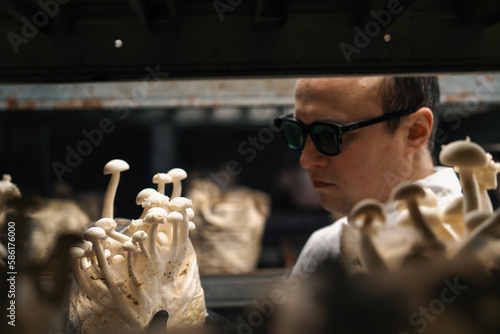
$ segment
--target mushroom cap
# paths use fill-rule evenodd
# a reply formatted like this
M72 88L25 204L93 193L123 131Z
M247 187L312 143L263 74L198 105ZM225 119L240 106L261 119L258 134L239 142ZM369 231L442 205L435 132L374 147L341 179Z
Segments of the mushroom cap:
M169 214L167 218L168 223L178 223L182 221L183 220L183 216L181 213L174 211Z
M416 199L425 196L425 191L422 186L414 183L402 183L397 186L392 190L391 197L395 202L400 200L405 201L411 199Z
M165 173L158 173L154 175L152 181L154 184L163 183L171 183L172 181L172 180L171 176Z
M192 221L190 221L189 224L188 230L192 230L196 229L196 226L194 222Z
M84 257L85 253L85 252L82 248L78 247L71 247L69 253L71 258L76 259Z
M189 199L185 197L177 197L173 199L172 199L169 204L169 210L172 211L176 211L185 210L188 208L192 207L192 201Z
M188 217L189 220L190 218L190 220L194 218L195 214L193 209L191 208L187 208L186 211L186 213Z
M111 218L102 218L95 222L94 226L97 227L101 228L104 230L106 234L115 229L117 226L116 222Z
M126 251L132 251L132 252L137 250L138 248L137 244L135 242L131 241L126 241L123 245L123 250Z
M485 165L474 170L478 183L483 186L488 190L497 188L497 175L500 171L500 163L496 163L492 158L491 154L487 153L487 162Z
M466 138L468 139L455 141L447 145L443 145L439 155L439 159L442 164L447 166L471 168L484 166L487 162L486 152L482 147L475 143L470 141L469 137Z
M103 238L106 236L106 233L102 228L98 227L90 227L84 234L84 239L90 241Z
M370 216L383 222L385 222L385 210L381 203L376 200L372 199L366 199L359 202L351 209L350 216L355 219L358 219Z
M154 207L149 210L143 220L144 224L163 224L166 222L167 212L162 208L158 207Z
M20 198L21 194L18 188L15 184L11 182L11 175L9 174L3 174L3 178L0 182L0 197L3 197L7 199L16 198Z
M132 236L132 241L134 242L138 242L146 240L148 237L147 233L143 231L136 231Z
M150 196L142 203L142 207L164 207L168 205L169 203L169 197L160 193L156 192L156 193Z
M173 168L175 169L171 169L167 174L171 177L172 182L182 180L187 178L187 174L186 171L180 168Z
M145 201L148 198L152 195L157 194L157 192L155 189L151 188L145 188L139 192L136 198L136 204L138 205L142 205Z
M128 163L123 160L119 159L113 159L106 164L103 171L105 175L110 174L117 172L121 172L130 169Z

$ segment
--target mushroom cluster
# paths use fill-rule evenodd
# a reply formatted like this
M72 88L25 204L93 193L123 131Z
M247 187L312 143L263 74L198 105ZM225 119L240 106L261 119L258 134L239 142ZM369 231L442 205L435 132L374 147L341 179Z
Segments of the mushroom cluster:
M21 194L18 188L15 184L11 182L11 175L7 174L4 174L2 180L0 180L0 231L3 230L5 223L7 208L7 202L13 199L20 198ZM7 256L7 250L4 245L0 242L0 267L5 266L4 260Z
M168 328L178 328L197 327L203 324L207 315L204 298L204 293L200 283L196 255L189 238L189 230L194 228L192 205L191 199L181 197L181 181L187 177L186 171L178 168L173 169L167 173L158 173L153 178L153 183L157 185L157 190L148 187L137 194L136 203L143 208L143 212L139 218L131 221L123 230L117 231L117 220L114 216L113 206L121 172L129 169L129 165L123 160L116 159L109 162L104 168L104 174L111 174L111 179L105 195L102 213L102 217L83 233L84 241L80 247L74 247L71 251L71 255L74 278L70 299L69 330L78 333L98 333L120 329L127 331L138 332L144 330L157 312L167 311L169 315ZM165 195L165 184L173 183L173 190L170 198Z
M453 167L458 174L464 195L443 206L438 207L439 199L432 191L414 183L403 183L394 188L391 197L399 211L396 225L388 226L385 222L385 214L383 205L373 200L363 200L353 208L349 216L350 224L344 226L341 248L343 262L349 273L371 273L383 271L397 271L407 264L416 260L429 259L437 261L452 261L465 258L479 264L487 272L497 272L500 268L500 209L493 211L491 202L486 191L497 187L497 175L500 171L500 164L493 161L492 156L484 151L479 145L467 138L443 146L439 158L443 165Z

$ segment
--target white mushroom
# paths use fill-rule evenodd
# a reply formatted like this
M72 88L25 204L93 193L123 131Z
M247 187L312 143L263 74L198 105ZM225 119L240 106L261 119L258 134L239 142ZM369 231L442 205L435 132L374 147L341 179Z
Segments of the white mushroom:
M455 170L458 172L463 190L464 198L464 215L469 212L478 209L480 205L480 196L478 183L476 177L473 172L473 169L484 166L487 162L486 153L478 144L471 142L469 136L464 140L459 140L443 146L439 156L439 160L443 165L455 167Z
M171 178L168 174L164 173L159 173L155 174L152 180L153 183L158 185L158 193L162 194L163 196L165 193L165 184L168 183L172 183L172 179Z
M480 195L480 210L484 211L493 212L493 208L490 199L486 190L497 189L497 175L500 171L500 163L495 163L492 158L491 154L487 153L486 156L487 163L482 167L474 169L474 172L478 182Z
M373 234L372 224L375 219L385 223L385 211L383 206L378 201L371 199L367 199L359 202L352 209L350 215L354 220L363 219L363 224L360 229L361 235L361 254L368 270L371 272L387 271L387 267L375 246L371 238L372 232Z
M0 230L1 230L5 221L5 217L6 215L5 211L6 203L10 200L16 198L20 198L21 194L17 186L11 182L11 176L8 174L3 174L3 178L0 182Z
M181 213L177 212L171 212L167 217L168 224L169 223L173 225L173 226L172 240L170 249L176 249L178 245L179 237L179 223L183 221L183 216Z
M463 196L459 196L446 205L444 208L439 211L439 216L442 222L448 224L452 230L456 233L459 238L463 239L466 233L463 216Z
M104 201L102 213L102 217L107 218L114 218L114 200L120 177L120 172L128 170L130 168L128 164L124 161L120 159L115 159L110 161L105 165L104 170L105 175L111 174L111 178L106 191Z
M169 211L176 211L181 213L183 217L182 223L180 224L179 237L179 245L183 244L187 241L188 237L189 220L188 215L186 211L187 209L192 207L192 202L190 199L183 197L175 197L170 201L169 206Z
M170 170L167 174L170 176L173 183L173 188L171 198L172 199L181 195L182 191L182 185L181 181L187 178L187 174L184 169L179 168L175 168Z
M90 227L84 234L84 239L88 241L92 242L93 248L96 254L98 264L104 279L112 296L114 305L131 321L138 322L135 312L131 309L125 300L114 280L105 257L105 255L100 240L106 236L104 230L98 227Z
M149 197L158 193L155 189L151 188L146 188L142 190L141 190L137 196L136 199L136 204L142 206L143 206L144 203ZM139 219L143 219L149 209L150 208L144 208L142 213Z
M196 229L196 225L195 224L193 221L190 221L189 224L189 231Z
M105 297L109 300L111 300L111 296L108 291L99 288L95 286L91 286L87 280L82 273L82 269L83 270L87 268L80 268L80 260L85 258L85 252L82 248L78 247L71 247L69 253L72 267L73 271L73 275L76 281L85 294L92 298L96 300L100 299L99 293Z
M439 211L438 211L433 208L429 208L425 206L421 206L419 209L422 215L427 223L436 235L438 239L444 242L455 241L461 241L455 233L451 233L443 224L439 215ZM408 210L404 210L397 218L397 224L403 226L407 226L412 225L412 218L411 218Z
M146 232L142 231L136 231L132 236L132 241L138 243L142 252L146 258L146 259L150 259L150 255L145 243L145 242L148 238L148 234Z
M158 227L158 224L166 224L167 212L162 208L158 207L154 207L149 210L144 219L144 224L150 225L148 232L148 246L152 259L158 259L158 252L156 246L156 239Z
M131 239L131 238L121 233L115 231L115 229L117 225L115 221L111 218L101 218L93 225L101 228L105 231L106 235L115 240L121 243L132 240Z
M400 200L405 202L409 211L409 214L416 229L421 235L429 247L433 249L442 251L444 250L444 246L439 240L422 215L419 209L417 201L418 198L425 196L425 192L422 187L414 183L403 183L394 188L391 194L392 199L396 201Z

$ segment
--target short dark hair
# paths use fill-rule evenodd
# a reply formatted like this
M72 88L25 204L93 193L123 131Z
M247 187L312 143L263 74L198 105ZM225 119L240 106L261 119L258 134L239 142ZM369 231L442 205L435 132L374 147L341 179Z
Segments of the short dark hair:
M427 107L433 112L434 118L433 128L428 143L429 152L433 150L434 144L434 138L438 119L437 115L439 107L440 94L438 81L436 76L418 76L416 77L386 77L382 80L379 93L381 100L381 106L385 113L401 110L408 108L418 108ZM399 126L401 119L395 119L387 122L387 128L390 133L394 133Z

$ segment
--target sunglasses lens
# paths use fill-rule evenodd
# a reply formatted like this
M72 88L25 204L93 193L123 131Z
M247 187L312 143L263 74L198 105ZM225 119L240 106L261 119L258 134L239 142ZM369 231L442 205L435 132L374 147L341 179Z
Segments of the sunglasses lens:
M337 131L333 127L326 125L317 125L312 128L311 135L312 139L315 144L317 149L322 153L328 155L337 155L339 150L338 145L338 138Z
M302 150L304 143L304 134L300 124L293 121L287 120L283 120L283 135L285 139L286 143L290 149L295 150Z

